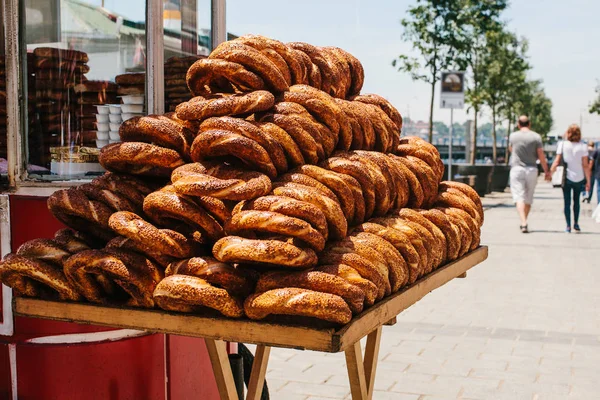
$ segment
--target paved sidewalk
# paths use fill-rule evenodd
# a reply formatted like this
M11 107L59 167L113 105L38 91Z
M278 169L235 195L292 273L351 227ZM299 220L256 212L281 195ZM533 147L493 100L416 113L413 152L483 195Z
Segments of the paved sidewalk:
M396 326L384 327L374 396L376 400L491 399L600 399L600 264L600 225L590 221L593 206L583 205L581 223L584 234L567 234L563 232L565 224L562 214L562 191L540 182L530 220L531 234L520 234L519 222L509 193L496 193L485 198L486 211L482 242L490 247L490 259L469 272L467 279L456 280L433 292L401 315ZM343 353L333 354L281 349L273 349L267 377L272 399L295 400L350 399L350 394Z

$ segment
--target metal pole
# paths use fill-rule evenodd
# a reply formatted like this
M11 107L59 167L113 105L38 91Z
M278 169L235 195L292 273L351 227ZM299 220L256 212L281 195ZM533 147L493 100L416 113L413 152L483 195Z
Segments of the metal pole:
M164 33L163 10L163 1L150 1L147 3L146 40L146 51L147 55L146 64L146 86L147 114L160 114L164 113Z
M451 108L451 116L450 125L449 136L448 157L448 180L451 181L452 179L452 152L453 130L453 108Z
M5 35L4 39L5 43L6 65L5 71L6 75L6 91L7 95L6 102L7 128L7 170L9 185L14 188L22 175L24 163L23 143L24 139L23 120L23 110L20 106L21 101L24 101L23 97L22 66L27 63L20 59L23 55L21 51L21 33L19 22L21 8L18 0L7 0L1 2Z
M215 48L221 43L227 40L226 19L226 0L211 0L211 51Z

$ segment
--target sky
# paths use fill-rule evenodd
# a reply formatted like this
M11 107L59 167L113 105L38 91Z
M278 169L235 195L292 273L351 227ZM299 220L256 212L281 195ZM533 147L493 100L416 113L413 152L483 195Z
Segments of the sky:
M389 99L403 115L418 120L427 120L429 111L430 86L421 82L413 82L408 75L395 71L390 62L400 54L414 55L410 45L401 41L402 27L399 23L414 0L305 0L301 2L288 0L227 0L227 27L229 32L238 35L249 33L261 34L285 41L303 41L318 45L332 45L344 48L359 58L365 69L364 93L377 93ZM510 7L503 16L511 30L528 39L530 45L529 54L532 67L530 79L541 79L548 95L553 102L554 134L562 134L571 123L582 123L583 136L600 138L600 117L588 114L587 108L595 96L594 90L600 80L600 51L596 50L600 42L600 0L511 0ZM135 19L144 19L142 0L105 0L105 7ZM210 0L198 0L199 21L210 24ZM450 123L450 110L439 109L438 87L436 91L434 119ZM455 110L454 122L462 122L473 116L463 110ZM483 121L489 120L489 113L484 112Z

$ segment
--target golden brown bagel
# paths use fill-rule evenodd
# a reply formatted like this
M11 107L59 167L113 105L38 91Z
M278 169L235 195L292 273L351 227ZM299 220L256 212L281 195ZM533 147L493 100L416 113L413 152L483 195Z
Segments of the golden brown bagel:
M88 199L100 202L106 205L114 211L127 211L136 212L140 210L138 206L134 204L126 197L118 193L105 189L98 185L90 183L77 186L78 190L85 194Z
M396 230L409 239L410 243L416 251L420 259L417 276L413 276L411 269L410 283L412 283L418 278L428 273L430 265L433 263L433 256L427 247L428 243L414 227L402 220L392 221L391 218L375 218L369 221L371 223L378 224L388 228L394 229L395 231L388 232L394 235ZM398 249L397 244L395 241L394 246Z
M235 214L243 210L248 210L269 211L300 219L310 223L316 230L322 234L326 240L328 237L328 230L327 221L323 213L320 208L310 203L293 199L288 197L270 195L272 196L264 196L248 202L239 202L231 214Z
M194 163L185 165L174 170L171 179L173 186L177 192L185 195L196 196L210 196L226 200L250 200L268 194L271 189L271 181L269 177L259 172L249 171L220 163Z
M228 41L222 43L209 54L209 59L221 59L243 65L247 69L253 72L262 78L267 86L275 92L282 92L288 89L289 86L281 72L271 60L259 51L242 43L232 41Z
M376 94L366 94L364 95L360 95L353 97L354 101L375 105L382 109L386 114L390 118L394 124L398 132L400 132L402 128L402 118L400 114L396 108L386 99Z
M300 219L269 211L262 211L249 210L236 213L227 223L225 227L226 232L230 235L238 235L242 234L246 231L253 232L263 232L297 238L318 252L324 249L325 243L325 238L307 222Z
M113 193L126 197L137 209L141 209L143 202L145 196L155 190L155 189L141 180L131 175L123 175L107 172L106 174L92 180L91 184L98 186Z
M268 113L260 117L260 122L273 123L285 131L293 140L297 145L305 161L313 164L324 158L324 151L321 143L318 143L302 126L293 117L280 114L274 114Z
M165 272L165 276L178 275L183 275L192 276L203 279L212 285L226 290L230 294L244 298L252 292L255 286L255 282L250 273L246 270L242 268L237 268L228 264L222 263L211 257L195 257L188 259L175 261L170 264Z
M418 212L434 224L438 228L442 231L445 237L447 249L446 252L448 261L456 260L460 251L461 244L460 231L458 227L454 226L447 216L439 210L432 209L430 210L419 210Z
M282 97L283 101L297 103L303 106L309 112L320 122L326 125L336 137L340 134L340 121L343 117L343 112L335 102L332 97L323 91L306 85L293 85L288 92L283 93Z
M242 94L226 95L206 99L202 97L196 97L187 102L179 104L176 108L176 112L178 117L184 120L203 120L207 118L231 115L237 115L262 111L265 111L273 106L275 100L273 95L269 92L262 90L258 90L253 92Z
M332 65L327 60L318 47L302 42L292 42L287 44L288 46L307 55L319 71L320 81L319 89L331 95L337 92L332 87L334 79L339 79L339 76L336 76ZM316 83L315 81L310 84Z
M446 238L443 232L433 223L429 219L422 215L416 210L405 208L393 212L392 215L395 215L407 220L417 223L425 228L433 235L434 239L437 243L437 246L442 255L440 263L444 263L446 261L448 256L447 251L447 245Z
M379 236L365 232L356 232L351 235L357 238L358 242L371 247L375 251L381 254L386 261L392 294L396 292L408 282L409 275L408 266L406 262L398 250L388 242Z
M355 160L338 157L330 157L322 162L320 166L326 169L350 176L360 183L365 209L364 219L368 219L372 216L375 209L375 189L372 175L367 172L363 164Z
M0 263L0 282L12 288L16 296L37 297L45 299L56 299L72 301L76 301L81 299L81 297L66 278L62 270L43 261L31 257L27 257L10 253Z
M479 215L480 227L483 223L484 219L484 213L482 204L481 199L477 192L470 186L466 184L460 182L448 181L444 181L440 183L439 190L443 192L443 191L447 191L450 189L457 190L461 192L471 200L475 205Z
M143 243L121 236L117 236L108 242L104 248L105 249L123 250L138 253L150 259L163 268L163 269L176 260L174 257L162 254L158 252L153 248L141 244Z
M352 221L355 214L355 200L352 190L339 173L316 166L312 165L305 165L298 167L296 171L312 178L316 180L325 186L334 193L338 201L347 220Z
M365 258L375 266L383 278L383 285L379 288L384 290L385 297L391 293L391 286L387 262L382 254L372 248L372 243L366 244L366 241L354 236L349 236L342 240L328 244L326 252L353 252Z
M47 204L50 211L57 219L76 230L81 230L99 238L109 240L112 236L109 231L108 221L113 211L106 205L97 201L88 199L84 193L76 188L55 191L48 199Z
M480 237L481 231L476 219L472 218L470 214L460 208L452 207L443 207L439 209L443 211L448 215L452 215L459 218L467 224L468 229L471 233L472 239L469 248L470 251L475 250L479 246L480 242Z
M305 164L305 160L299 146L294 140L288 132L273 123L267 122L251 122L256 126L263 130L268 135L275 139L281 146L286 156L289 166L292 167Z
M233 62L217 59L201 59L194 63L187 72L186 79L189 90L196 96L204 95L213 92L214 87L214 83L224 79L230 82L243 91L251 91L265 89L265 84L263 79L256 74L246 69L243 65Z
M163 274L157 266L144 257L138 254L121 250L87 250L71 256L65 263L64 270L68 279L87 300L94 303L109 304L125 304L131 306L150 308L154 307L154 302L152 298L152 293L158 282L163 278Z
M201 312L207 307L218 311L225 316L232 318L241 318L244 314L241 301L234 297L224 289L213 286L205 280L195 276L181 275L172 275L166 277L157 284L154 290L153 295L154 302L161 308L165 310L189 313L196 313Z
M469 251L474 240L474 235L475 233L470 230L470 225L457 214L459 213L452 212L450 208L436 207L435 209L444 213L455 228L459 230L460 244L460 248L458 256L461 257Z
M210 118L202 122L199 129L200 133L210 130L221 130L233 132L243 136L256 142L266 150L278 173L285 173L288 169L287 161L283 149L275 139L267 134L259 128L251 123L240 118L226 117L218 117Z
M286 241L270 239L259 239L261 240L248 239L236 236L228 236L217 241L213 247L213 254L216 259L223 262L234 263L243 263L259 265L270 267L276 266L286 268L305 269L314 267L318 262L317 256L313 250L309 248L301 248L294 244L294 241Z
M337 143L337 135L334 135L327 126L317 121L304 107L297 103L289 102L277 102L273 108L273 113L296 117L295 119L302 127L306 131L314 138L317 143L321 143L326 157L328 157L333 151Z
M195 247L192 242L183 235L172 230L166 229L159 229L135 214L127 212L117 212L111 216L109 222L110 226L115 232L136 242L143 248L153 249L157 252L170 256L178 258L187 258L195 256Z
M307 175L297 172L291 172L280 176L275 183L279 186L286 186L286 183L297 184L307 186L313 188L323 195L327 197L336 202L339 202L337 196L326 186L317 180ZM295 187L292 184L291 187Z
M342 278L335 275L319 271L309 271L287 272L270 271L261 275L256 286L256 293L262 293L273 289L288 288L299 288L312 290L317 292L333 294L339 296L344 299L354 314L358 314L363 310L365 294L361 289Z
M395 151L395 154L403 156L411 155L419 158L426 162L435 172L438 181L441 179L445 169L438 151L432 144L418 137L410 136L412 137L404 137L400 139L400 142Z
M89 242L89 238L84 237L81 233L72 230L67 228L58 230L56 233L53 240L60 246L67 250L69 253L73 254L81 251L90 249L93 245Z
M119 134L122 141L127 142L144 142L153 143L157 145L177 151L184 158L189 159L190 147L196 132L193 132L172 117L175 113L168 113L164 115L151 115L131 118L123 122L119 129Z
M244 311L249 318L258 320L263 319L270 315L289 315L311 317L339 324L346 324L352 319L352 312L344 300L339 296L327 293L316 292L308 289L292 288L281 288L249 296L244 303Z
M408 184L409 188L409 197L408 202L406 205L411 208L422 208L423 204L425 200L425 195L421 184L418 178L415 174L411 169L407 167L407 161L403 157L399 157L395 155L391 154L388 156L392 162L396 167L402 173L406 180Z
M460 190L450 188L439 193L435 201L435 206L441 206L458 208L468 213L476 223L479 228L482 224L482 214L480 214L475 203L466 195Z
M255 141L237 133L224 130L209 130L200 133L194 140L191 150L191 156L193 161L200 162L206 159L228 156L237 158L252 169L260 171L273 179L277 176L277 171L267 151Z
M279 186L279 184L274 184L273 194L279 196L283 196L310 203L318 207L325 215L328 225L329 238L336 239L345 237L347 232L347 222L339 203L319 193L310 187L304 185L288 183L283 186Z
M375 300L380 300L385 294L385 277L377 267L372 262L351 250L335 250L333 251L325 251L319 258L319 262L323 265L336 265L340 264L347 265L357 271L361 277L373 283L377 287Z
M168 177L174 169L184 164L185 162L177 151L151 144L139 142L125 142L110 144L103 147L100 152L99 159L100 164L106 169L113 172L150 176L163 177Z
M193 231L200 230L201 234L208 241L215 241L224 236L223 228L215 219L213 216L188 197L178 194L172 187L168 186L160 191L153 192L146 197L144 203L144 212L153 220L160 225L168 225L167 221L172 220L179 221L191 227Z
M315 268L315 271L318 271L334 275L342 278L353 285L359 288L364 294L364 301L367 306L373 305L375 301L378 291L377 286L372 282L362 277L355 269L344 264L333 264L329 265L322 265Z
M259 35L244 35L234 40L261 51L270 50L276 52L284 61L289 72L290 76L289 84L302 83L307 83L306 73L302 69L300 63L293 53L293 49L287 46L282 42ZM282 73L281 68L278 67Z
M407 226L418 234L422 241L428 253L428 261L426 273L430 272L441 264L442 256L442 250L440 245L436 241L433 235L423 226L415 222L394 216L389 216L381 219L388 221L382 224L398 229L404 232L405 227ZM376 223L381 223L379 219L375 219Z
M372 222L366 222L354 228L354 232L366 232L371 233L387 241L398 250L406 262L408 269L408 279L407 283L413 283L418 279L421 274L421 258L415 247L411 241L410 237L404 233L396 229Z

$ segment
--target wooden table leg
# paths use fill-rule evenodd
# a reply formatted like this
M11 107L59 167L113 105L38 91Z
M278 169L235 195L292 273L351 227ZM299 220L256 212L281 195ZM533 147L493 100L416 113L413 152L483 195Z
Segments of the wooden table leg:
M380 325L376 330L370 333L367 337L364 362L363 360L360 341L345 350L346 361L351 389L352 400L371 400L373 396L375 378L381 339L382 329Z
M263 345L257 345L256 351L253 364L249 383L248 384L248 391L246 400L260 400L264 385L267 368L271 347Z
M358 341L346 349L345 353L351 392L353 400L367 400L368 396L364 365L363 362L360 341Z
M466 278L467 276L467 272L465 272L457 276L457 278Z
M226 347L226 342L219 340L205 339L206 344L215 377L221 400L239 400L238 397Z
M365 373L365 377L367 388L368 400L372 399L373 395L374 385L378 360L378 357L380 346L382 330L382 326L379 326L376 330L370 333L367 337L367 341L365 351L364 367Z

